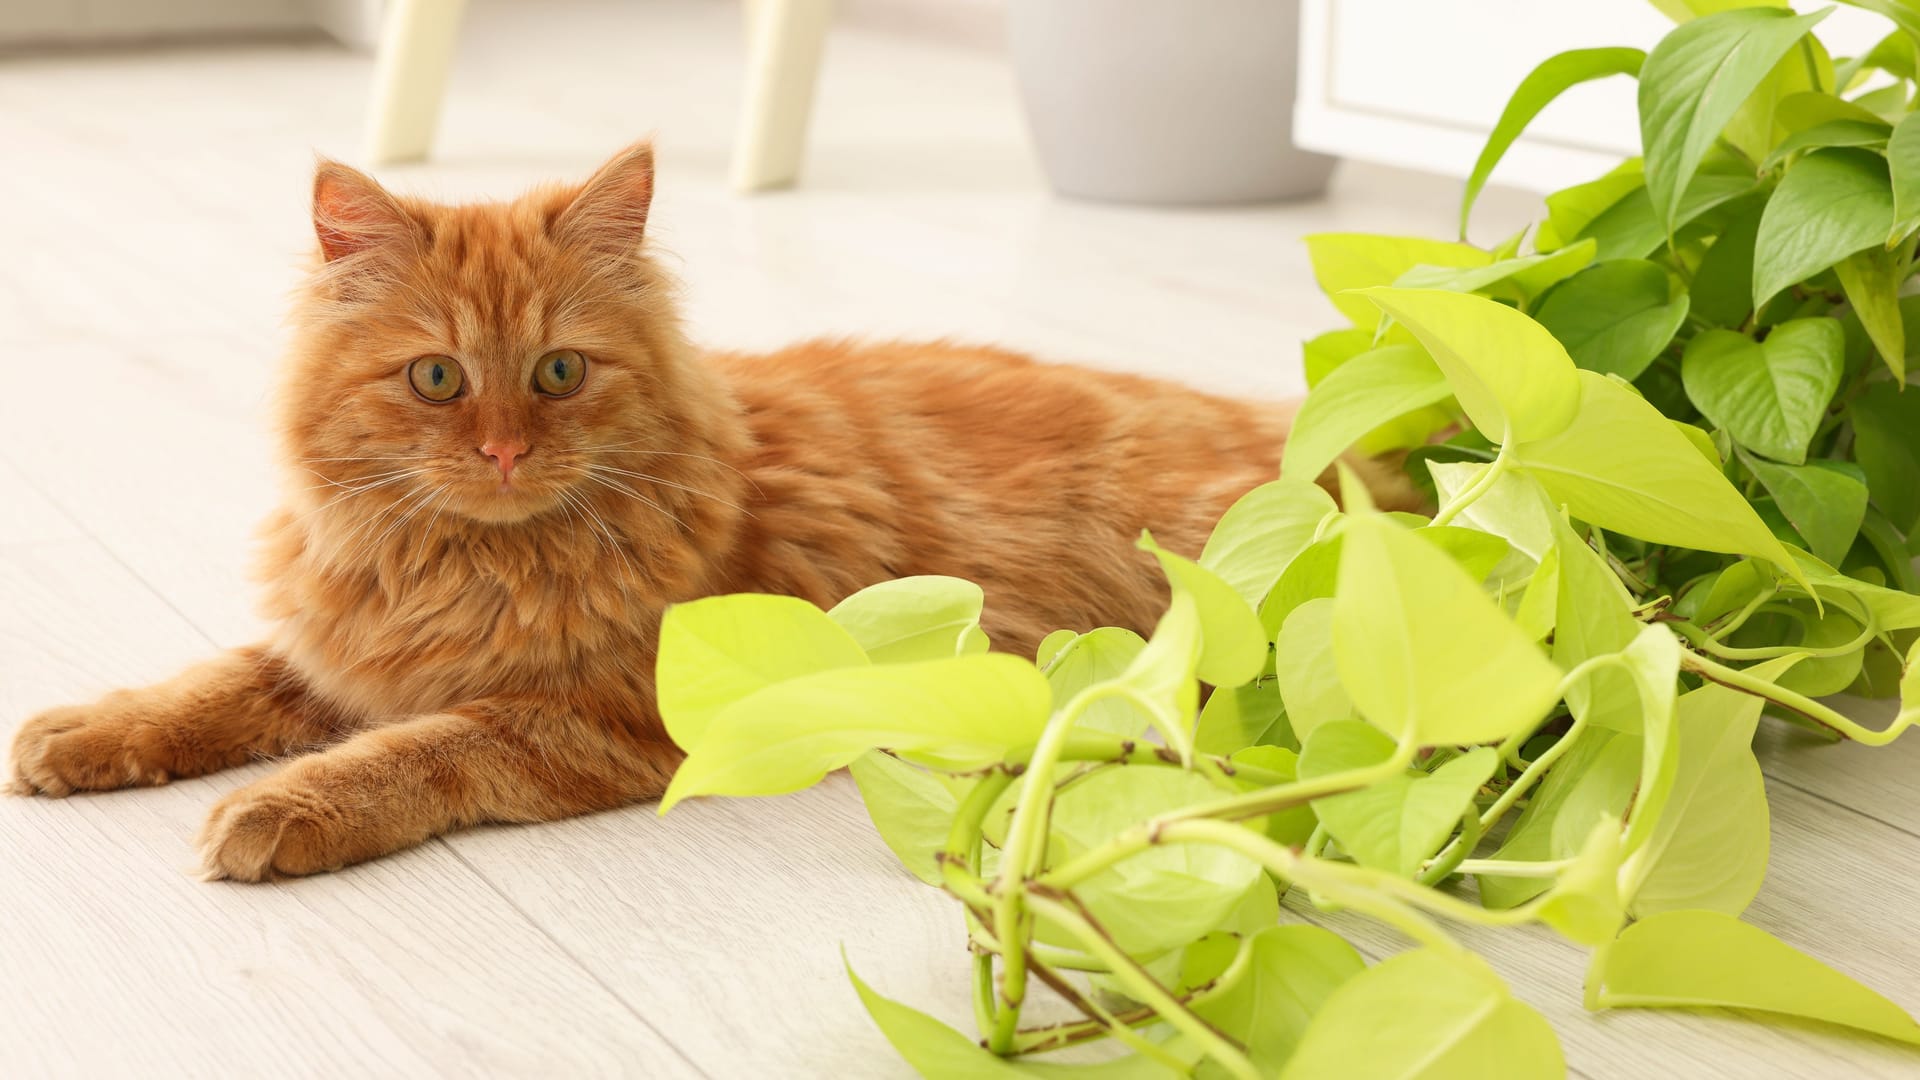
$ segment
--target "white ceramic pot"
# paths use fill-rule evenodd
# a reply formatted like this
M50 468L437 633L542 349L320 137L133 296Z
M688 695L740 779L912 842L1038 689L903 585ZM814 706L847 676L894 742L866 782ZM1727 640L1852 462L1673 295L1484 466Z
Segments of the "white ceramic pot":
M1292 147L1291 132L1297 63L1298 0L1009 0L1009 42L1024 105L1043 166L1056 190L1066 196L1107 201L1186 204L1254 202L1304 197L1323 191L1336 160Z

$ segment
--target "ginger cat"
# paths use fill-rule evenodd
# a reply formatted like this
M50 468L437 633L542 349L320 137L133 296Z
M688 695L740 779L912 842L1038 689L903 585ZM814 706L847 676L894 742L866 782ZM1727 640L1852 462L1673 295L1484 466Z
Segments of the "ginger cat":
M668 604L726 590L790 593L824 606L884 578L956 574L983 584L994 645L1028 655L1051 629L1116 624L1149 631L1167 596L1154 560L1131 546L1144 526L1170 549L1193 553L1234 498L1275 475L1291 409L1214 398L1164 382L1031 362L1001 350L943 345L808 343L765 356L701 353L683 337L671 283L643 242L653 184L651 148L640 144L615 157L584 184L538 190L511 202L448 207L392 195L358 171L323 161L312 197L320 259L298 300L279 410L286 502L264 523L265 610L277 627L268 641L219 656L158 685L44 713L27 722L13 741L13 790L57 796L198 776L269 755L305 754L215 804L198 841L207 875L249 881L341 868L473 823L546 821L658 796L680 757L655 717L651 677L658 620Z

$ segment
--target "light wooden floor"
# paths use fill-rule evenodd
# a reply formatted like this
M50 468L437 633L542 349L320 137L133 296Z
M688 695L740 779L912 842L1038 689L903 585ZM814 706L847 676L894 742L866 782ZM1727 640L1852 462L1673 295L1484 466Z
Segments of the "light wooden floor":
M788 799L694 803L659 821L648 807L543 827L476 830L337 875L262 887L193 881L189 840L216 794L261 774L263 766L155 790L66 799L0 799L0 1073L13 1076L100 1074L901 1076L905 1071L866 1020L840 969L840 948L882 990L964 1022L967 965L953 905L894 867L844 777ZM549 176L579 175L631 137L658 132L663 170L653 236L683 259L692 324L711 343L749 347L822 332L978 338L1109 367L1172 373L1219 390L1278 397L1298 390L1297 342L1331 323L1297 238L1325 228L1447 232L1456 185L1382 170L1347 169L1328 200L1277 210L1158 212L1066 204L1045 195L1021 132L1010 76L992 55L845 30L832 39L805 189L743 202L722 186L740 40L732 9L696 3L479 4L466 32L436 165L385 173L398 186L450 196L504 193ZM251 524L273 501L262 417L295 264L309 242L303 203L313 151L352 155L369 62L318 42L7 58L0 71L0 734L39 708L162 676L199 655L258 637L245 576ZM1813 748L1769 730L1764 747L1775 816L1775 868L1751 918L1917 1009L1920 1005L1920 801L1912 797L1920 740L1880 752ZM1581 1077L1915 1075L1916 1060L1887 1046L1709 1016L1580 1013L1580 952L1541 933L1486 936L1483 948L1558 1028ZM1487 202L1485 240L1524 219L1532 200L1498 192ZM1356 925L1355 938L1374 956L1397 947L1388 935Z

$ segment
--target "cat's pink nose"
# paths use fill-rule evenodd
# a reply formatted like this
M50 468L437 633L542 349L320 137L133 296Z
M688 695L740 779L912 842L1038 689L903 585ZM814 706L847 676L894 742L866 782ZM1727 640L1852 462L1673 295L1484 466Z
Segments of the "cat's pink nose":
M503 481L509 477L517 459L523 456L529 451L524 441L516 440L495 440L482 445L479 449L486 456L492 459L500 471Z

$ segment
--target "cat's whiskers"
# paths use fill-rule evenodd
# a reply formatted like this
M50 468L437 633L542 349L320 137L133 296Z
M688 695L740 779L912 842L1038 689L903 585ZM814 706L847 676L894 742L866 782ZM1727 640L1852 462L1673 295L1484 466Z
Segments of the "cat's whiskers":
M585 466L590 474L608 473L637 479L686 492L706 498L739 511L750 517L755 516L744 507L708 491L646 473L614 467L598 463L590 463Z
M756 492L762 491L750 475L739 468L723 460L709 455L667 450L651 447L630 449L639 439L626 442L578 448L583 452L600 452L653 455L686 458L708 462L730 470L755 487Z
M563 500L578 508L589 529L596 534L596 544L604 537L605 545L622 563L627 575L620 577L618 584L624 598L631 604L632 597L628 582L629 578L638 576L634 565L628 558L620 539L603 519L593 511L591 504L582 496L577 493L563 489L560 493Z
M684 530L687 529L686 523L661 504L621 482L601 475L589 467L576 472L583 478L608 489L637 500L673 522Z

